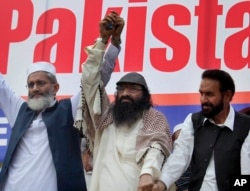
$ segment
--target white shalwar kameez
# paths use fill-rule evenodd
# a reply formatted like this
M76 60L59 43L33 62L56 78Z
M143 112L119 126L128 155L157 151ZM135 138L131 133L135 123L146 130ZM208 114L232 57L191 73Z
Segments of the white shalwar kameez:
M143 168L141 170L141 165L137 165L136 158L137 153L135 149L136 142L136 138L138 134L138 130L143 126L142 119L141 119L131 127L125 126L119 127L115 127L113 123L108 127L104 129L99 144L98 149L98 153L95 160L94 165L93 173L90 186L90 191L131 191L135 191L135 188L137 188L139 181L140 174L148 173L152 173L148 167L154 165L157 170L161 164L163 159L158 150L151 149L149 153L147 154L147 158L153 160L148 160L144 162ZM155 158L157 152L159 153L159 157ZM148 161L148 165L144 163ZM159 176L160 172L157 173ZM153 155L155 157L150 157Z
M86 48L90 57L95 57L95 63L86 62L83 66L82 86L84 91L84 96L80 102L81 103L86 100L85 114L91 114L84 119L88 121L86 127L94 132L93 165L93 169L89 191L136 191L139 183L139 179L142 174L150 174L155 180L160 178L162 164L168 155L171 148L171 138L168 125L164 116L158 112L153 111L153 109L146 112L147 114L131 125L129 126L121 125L117 127L113 121L109 123L109 118L104 117L110 106L106 104L100 105L106 101L107 96L104 92L100 93L99 90L101 78L99 73L101 66L101 62L105 45L97 42L94 46ZM138 138L147 140L147 145L141 143L138 147ZM108 120L103 123L103 128L100 120L100 116ZM163 151L162 146L166 151L166 155ZM82 107L80 103L80 108Z

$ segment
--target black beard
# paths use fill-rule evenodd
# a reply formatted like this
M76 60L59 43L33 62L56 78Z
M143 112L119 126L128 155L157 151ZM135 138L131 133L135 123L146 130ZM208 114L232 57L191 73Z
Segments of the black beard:
M218 105L207 104L203 104L202 106L207 105L205 106L210 106L211 108L212 109L208 111L203 109L203 106L202 108L202 112L204 116L204 117L208 118L212 118L222 111L224 106L224 104L222 100Z
M142 116L143 112L146 108L145 109L146 104L144 103L146 103L145 99L134 100L128 96L120 97L120 100L116 95L115 103L113 109L113 115L114 121L117 126L122 124L126 124L129 126L133 124L135 122ZM125 98L131 101L129 102L123 102L121 101Z

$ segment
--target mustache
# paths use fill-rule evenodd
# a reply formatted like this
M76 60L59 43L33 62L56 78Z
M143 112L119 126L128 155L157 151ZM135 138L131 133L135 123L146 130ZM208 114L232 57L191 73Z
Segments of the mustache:
M130 100L131 102L135 101L129 96L123 96L121 97L120 97L119 101L121 102L123 100Z
M29 98L32 98L36 96L37 95L45 96L45 94L43 93L31 93L29 96Z
M211 108L212 104L207 103L203 103L205 104L202 104L202 106L210 106Z

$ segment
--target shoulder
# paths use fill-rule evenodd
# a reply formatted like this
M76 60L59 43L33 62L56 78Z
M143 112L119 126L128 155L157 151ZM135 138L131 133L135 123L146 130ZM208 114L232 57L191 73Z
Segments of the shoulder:
M235 119L238 120L244 121L244 123L250 124L250 116L244 113L239 112L235 111Z
M166 117L163 113L156 109L151 107L151 108L144 112L144 116L147 117L151 117L149 118L153 117L158 119L161 118L166 119Z
M69 98L65 98L65 99L58 100L57 103L58 107L67 107L65 108L70 107L71 107L72 104L70 99Z
M146 126L154 126L154 128L169 128L169 124L167 120L167 119L163 113L153 108L150 108L150 109L144 112L143 117L143 122L145 125Z
M250 116L244 113L243 113L236 111L235 112L235 118L237 118L248 121L250 120Z
M202 125L204 121L204 117L201 111L199 112L193 113L191 117L192 121L194 125L194 126L198 126Z

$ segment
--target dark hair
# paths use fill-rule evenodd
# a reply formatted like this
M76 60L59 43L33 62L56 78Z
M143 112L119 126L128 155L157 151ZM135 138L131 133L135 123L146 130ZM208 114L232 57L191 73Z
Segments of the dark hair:
M152 100L151 95L148 89L143 86L142 85L143 91L143 95L145 102L145 108L148 109L153 106L153 104Z
M214 70L207 70L202 73L202 79L206 78L219 81L220 85L220 91L222 92L226 92L224 91L230 90L232 93L232 98L235 92L235 86L234 81L230 75L230 74L222 70L216 69L212 69Z

